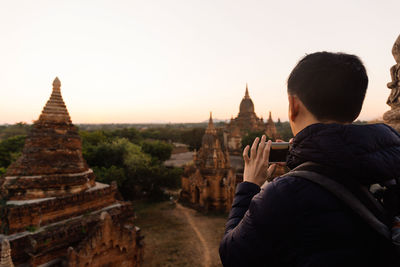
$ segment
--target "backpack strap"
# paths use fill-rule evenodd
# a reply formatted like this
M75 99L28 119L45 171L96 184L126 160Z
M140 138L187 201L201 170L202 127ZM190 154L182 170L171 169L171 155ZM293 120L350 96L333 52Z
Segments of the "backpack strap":
M316 165L311 162L306 162L291 171L279 177L293 176L305 179L319 185L324 188L330 192L343 202L362 218L366 223L387 239L391 241L392 239L391 231L386 224L377 219L375 215L356 197L343 185L323 175L313 171L303 170L299 170L305 166Z
M388 211L383 205L370 191L367 187L355 181L351 181L351 179L342 180L342 181L330 178L332 180L343 186L365 206L375 217L386 225L390 225L392 223L391 220L393 216L389 216ZM295 168L294 170L302 170L311 171L319 174L324 175L329 178L330 176L326 174L325 167L319 164L310 161L302 164Z

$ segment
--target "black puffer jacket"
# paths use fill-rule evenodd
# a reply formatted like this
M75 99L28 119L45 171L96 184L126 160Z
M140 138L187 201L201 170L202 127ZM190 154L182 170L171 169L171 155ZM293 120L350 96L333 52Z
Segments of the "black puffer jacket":
M379 259L388 249L381 237L345 205L324 189L313 183L301 178L289 177L275 179L263 191L255 184L244 182L238 185L232 208L226 227L226 231L220 246L220 255L224 266L357 266L383 266ZM400 176L400 135L391 128L383 124L368 125L313 124L296 135L287 163L291 169L306 161L311 161L324 165L323 174L340 181L356 181L367 185Z

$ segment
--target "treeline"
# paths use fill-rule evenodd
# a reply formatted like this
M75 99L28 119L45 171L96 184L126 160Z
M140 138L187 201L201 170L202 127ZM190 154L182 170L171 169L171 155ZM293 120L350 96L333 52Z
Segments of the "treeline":
M145 198L156 199L161 199L166 197L163 192L167 189L175 189L180 187L180 178L183 171L179 168L165 167L163 162L170 158L173 148L172 141L181 140L181 137L172 138L177 134L173 132L151 129L141 131L135 128L129 128L111 131L105 131L101 130L93 131L79 131L82 141L82 152L84 157L95 173L97 181L107 183L114 181L118 184L120 191L125 199ZM0 175L4 174L9 165L19 157L22 151L26 135L19 135L20 132L15 132L16 135L7 137L0 142ZM199 131L198 129L193 129L193 133Z
M23 122L20 122L13 125L0 125L0 141L12 137L19 135L27 135L31 127L32 126Z

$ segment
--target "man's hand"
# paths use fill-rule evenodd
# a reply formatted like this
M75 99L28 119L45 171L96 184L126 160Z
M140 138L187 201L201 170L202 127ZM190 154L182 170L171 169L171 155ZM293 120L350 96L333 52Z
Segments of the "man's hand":
M246 146L243 153L243 156L245 164L244 171L243 180L247 182L255 183L261 187L265 182L267 178L275 171L276 165L272 164L268 169L269 161L269 155L271 147L271 141L266 142L266 137L267 136L263 135L259 144L260 139L257 137L252 144L251 151L249 146ZM250 158L249 155L249 149L250 151Z

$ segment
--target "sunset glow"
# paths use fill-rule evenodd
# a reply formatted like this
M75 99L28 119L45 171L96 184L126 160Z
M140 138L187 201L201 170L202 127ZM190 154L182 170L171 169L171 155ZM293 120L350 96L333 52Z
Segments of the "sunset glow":
M62 84L61 91L74 123L200 122L206 120L211 110L215 119L227 119L236 115L248 81L250 95L254 102L257 115L266 118L271 110L274 119L287 120L286 79L294 65L305 54L321 50L347 52L360 56L367 68L370 80L368 92L360 119L365 120L378 119L387 109L386 100L390 92L386 85L390 80L389 68L396 63L391 54L392 45L400 32L399 1L283 1L176 1L58 1L0 1L0 31L2 35L0 46L0 123L30 122L37 119L51 92L53 79L58 75Z

